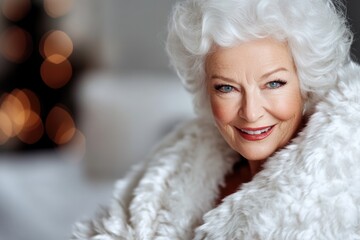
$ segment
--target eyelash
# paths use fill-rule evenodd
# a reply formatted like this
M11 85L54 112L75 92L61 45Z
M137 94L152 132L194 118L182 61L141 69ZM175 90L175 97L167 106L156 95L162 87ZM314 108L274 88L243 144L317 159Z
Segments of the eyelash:
M287 82L283 80L278 79L278 80L271 81L266 83L265 85L267 89L276 89L281 87L285 85L286 85ZM233 86L225 84L219 84L214 86L215 90L221 93L225 93L224 94L232 92L235 88ZM270 87L269 84L271 84L274 83L279 84L275 87ZM225 87L231 88L227 91L225 91L224 88Z
M214 86L215 90L221 93L225 93L224 94L232 92L234 89L234 87L230 85L224 84L219 84ZM224 89L224 87L228 87L232 89L229 91L224 91L223 87Z
M287 82L283 80L278 79L278 80L271 81L265 84L266 85L268 89L276 89L281 87L285 85L286 85ZM275 83L280 84L276 87L271 87L268 85L272 83Z

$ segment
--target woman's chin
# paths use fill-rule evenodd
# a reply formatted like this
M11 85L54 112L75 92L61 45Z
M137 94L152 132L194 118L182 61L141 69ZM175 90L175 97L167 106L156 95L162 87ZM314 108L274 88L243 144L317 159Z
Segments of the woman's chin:
M249 161L263 161L270 157L276 150L277 149L268 149L258 146L259 147L252 148L248 148L245 150L234 150L240 153L240 155Z

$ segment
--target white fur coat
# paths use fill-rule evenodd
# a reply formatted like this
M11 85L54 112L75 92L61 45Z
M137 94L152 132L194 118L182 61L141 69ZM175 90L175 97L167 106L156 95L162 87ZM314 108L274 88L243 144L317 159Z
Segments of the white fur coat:
M338 85L318 104L305 129L286 147L267 160L263 170L257 174L251 182L242 185L238 191L228 197L216 208L214 204L219 192L219 186L224 184L224 176L228 173L239 156L229 148L212 124L200 119L188 123L179 128L164 140L155 151L150 160L135 167L127 177L117 182L112 203L109 207L102 209L94 219L76 223L72 239L114 240L131 239L141 240L146 239L214 239L279 240L283 239L350 240L360 239L360 71L352 64L347 71L342 75Z

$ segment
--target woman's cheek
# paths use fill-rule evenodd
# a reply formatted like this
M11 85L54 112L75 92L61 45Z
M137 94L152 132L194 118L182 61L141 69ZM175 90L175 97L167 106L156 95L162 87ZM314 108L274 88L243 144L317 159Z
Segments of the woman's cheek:
M301 113L302 111L302 100L300 94L294 93L296 94L287 94L281 97L276 98L276 100L270 103L272 115L278 119L284 121L288 120Z
M211 106L213 115L217 122L221 123L223 125L228 123L233 120L234 116L234 112L233 107L230 101L222 99L216 98L216 97L211 99Z

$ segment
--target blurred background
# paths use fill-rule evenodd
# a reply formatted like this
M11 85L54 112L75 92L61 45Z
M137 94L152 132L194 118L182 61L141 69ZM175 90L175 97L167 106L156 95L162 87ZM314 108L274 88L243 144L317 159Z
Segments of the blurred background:
M114 180L122 177L134 163L145 159L152 147L177 124L194 116L190 98L169 66L164 47L168 17L175 0L0 0L0 240L55 240L68 239L73 223L82 216L91 215L99 204L107 204L110 198ZM353 59L359 59L359 47L360 1L349 0L345 2L351 27L355 33L355 42L352 49Z

